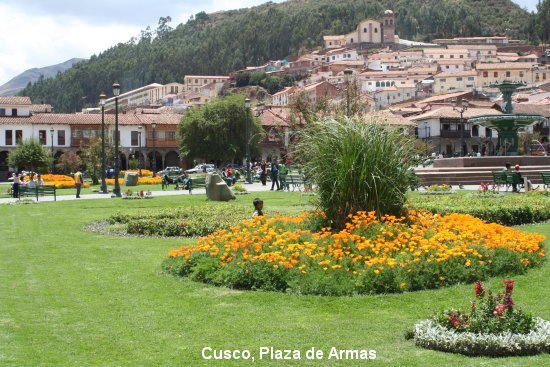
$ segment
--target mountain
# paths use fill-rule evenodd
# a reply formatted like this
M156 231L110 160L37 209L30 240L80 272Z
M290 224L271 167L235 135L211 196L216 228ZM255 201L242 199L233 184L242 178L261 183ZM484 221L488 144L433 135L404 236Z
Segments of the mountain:
M6 83L0 86L0 96L15 96L26 87L29 82L34 83L38 81L41 75L42 77L47 78L55 77L59 72L63 72L71 68L75 64L86 59L78 58L73 58L62 63L50 66L39 68L34 68L27 70L13 78Z
M226 75L231 71L299 54L305 50L322 46L322 35L349 33L359 21L366 18L381 19L385 9L392 9L396 15L396 31L403 39L420 40L465 36L509 35L515 38L525 38L532 16L510 0L380 0L376 1L354 0L291 0L278 4L270 2L255 7L208 14L201 12L174 28L169 27L170 17L160 18L158 28L142 30L141 36L119 44L60 74L54 78L41 80L23 90L22 94L50 104L59 112L70 111L82 107L83 101L95 106L102 90L109 95L113 81L119 81L124 92L155 82L162 84L182 80L185 75Z

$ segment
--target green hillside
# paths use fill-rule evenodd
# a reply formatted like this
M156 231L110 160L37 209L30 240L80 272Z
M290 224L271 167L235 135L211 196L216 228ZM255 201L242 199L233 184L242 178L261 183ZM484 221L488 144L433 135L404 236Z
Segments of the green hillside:
M380 19L385 9L392 9L396 14L397 32L402 38L422 40L441 37L507 34L522 38L529 22L529 14L508 0L400 0L396 1L334 0L292 0L280 4L268 3L253 8L219 12L214 14L198 13L187 22L172 29L167 18L161 18L158 28L154 30L147 28L141 35L91 58L54 78L42 80L24 89L21 94L53 105L57 112L74 111L75 107L80 108L83 101L96 106L100 91L110 92L112 82L118 79L124 92L153 82L164 83L176 81L181 82L185 74L222 75L249 65L258 65L268 60L280 59L322 45L322 35L347 33L353 29L356 22L367 17Z

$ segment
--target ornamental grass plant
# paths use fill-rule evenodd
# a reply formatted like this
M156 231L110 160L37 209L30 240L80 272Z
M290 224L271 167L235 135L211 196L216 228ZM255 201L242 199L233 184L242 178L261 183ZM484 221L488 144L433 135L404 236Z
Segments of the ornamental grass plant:
M410 184L410 171L415 155L414 145L402 131L391 127L381 119L373 118L367 121L357 117L353 118L342 117L337 119L330 118L312 122L301 132L295 156L305 163L303 172L312 179L318 187L318 206L326 215L334 228L343 228L348 214L360 211L374 211L380 215L388 214L393 215L401 214L405 199L405 194Z

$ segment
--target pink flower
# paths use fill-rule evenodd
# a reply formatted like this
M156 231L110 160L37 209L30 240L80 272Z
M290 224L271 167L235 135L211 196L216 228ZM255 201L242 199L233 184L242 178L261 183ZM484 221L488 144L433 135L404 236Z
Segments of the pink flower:
M502 315L502 314L506 308L506 305L502 304L500 304L496 306L494 313L494 315Z

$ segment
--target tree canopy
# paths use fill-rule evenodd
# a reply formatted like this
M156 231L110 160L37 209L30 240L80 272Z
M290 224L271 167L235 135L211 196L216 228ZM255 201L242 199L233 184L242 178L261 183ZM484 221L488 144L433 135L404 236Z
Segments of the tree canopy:
M178 134L180 141L180 147L181 155L193 159L201 158L207 161L230 161L239 160L245 156L247 139L246 134L246 123L250 124L249 137L252 158L259 155L259 143L263 137L263 131L257 118L251 115L251 111L245 108L245 97L241 95L230 95L224 98L210 102L201 107L196 107L189 110L183 117L179 127Z
M18 170L28 169L35 172L40 169L50 167L53 159L49 151L36 140L26 140L16 146L18 147L9 153L8 161L10 166L19 168Z

